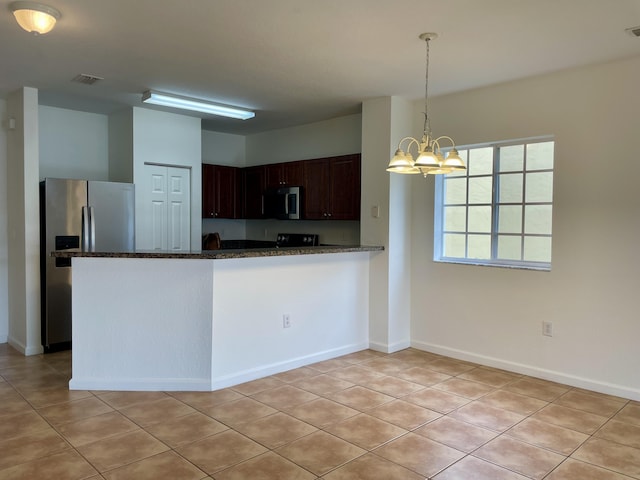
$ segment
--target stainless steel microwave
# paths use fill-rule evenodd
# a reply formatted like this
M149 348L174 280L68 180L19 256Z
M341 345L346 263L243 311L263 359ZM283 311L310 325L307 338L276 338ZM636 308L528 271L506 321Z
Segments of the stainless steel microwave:
M265 218L288 219L302 219L302 214L301 210L302 202L302 187L298 186L290 186L271 189L264 192L263 197L263 213Z

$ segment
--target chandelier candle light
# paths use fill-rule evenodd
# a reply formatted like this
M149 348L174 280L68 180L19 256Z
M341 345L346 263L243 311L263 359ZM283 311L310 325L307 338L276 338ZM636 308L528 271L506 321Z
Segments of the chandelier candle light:
M448 136L432 137L428 112L428 84L429 62L429 42L437 37L436 33L423 33L418 37L426 43L425 103L423 135L421 141L411 137L405 137L399 142L398 147L388 166L387 171L395 173L408 174L417 174L422 173L425 177L429 174L445 174L466 169L464 162L459 155L452 138ZM444 139L452 144L446 158L442 155L440 144ZM414 144L417 149L417 159L410 153L410 149ZM406 153L401 147L406 143Z

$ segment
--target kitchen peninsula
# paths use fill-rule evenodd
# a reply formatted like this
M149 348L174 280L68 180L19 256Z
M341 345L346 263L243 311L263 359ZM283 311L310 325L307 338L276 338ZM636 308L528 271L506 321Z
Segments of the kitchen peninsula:
M312 247L209 251L194 253L135 252L131 253L53 252L55 257L72 257L73 282L72 371L70 389L121 390L205 391L218 389L367 348L369 333L369 261L382 247L352 246Z

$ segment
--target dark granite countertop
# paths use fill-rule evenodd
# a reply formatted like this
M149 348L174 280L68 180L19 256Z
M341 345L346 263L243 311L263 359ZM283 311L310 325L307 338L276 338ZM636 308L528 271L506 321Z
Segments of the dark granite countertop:
M166 258L189 259L232 259L274 256L305 255L384 251L384 246L324 246L302 247L266 248L215 250L206 250L199 252L142 251L130 252L91 252L64 250L51 252L51 256L59 258L84 257L111 258Z

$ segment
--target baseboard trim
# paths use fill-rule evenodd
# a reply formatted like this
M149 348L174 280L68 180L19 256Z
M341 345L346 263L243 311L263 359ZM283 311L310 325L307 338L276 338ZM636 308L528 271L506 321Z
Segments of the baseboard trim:
M211 383L209 379L155 379L145 378L121 380L115 379L72 378L69 383L69 390L93 390L116 391L211 391Z
M619 385L573 375L558 371L546 369L474 353L425 342L413 341L410 345L417 349L479 364L505 370L584 389L633 400L640 401L640 390Z
M356 352L369 348L369 344L364 342L303 356L292 359L286 361L278 362L230 374L212 378L211 389L216 390L236 385L293 369Z
M389 344L369 341L369 347L370 349L384 353L394 353L401 350L411 347L411 343L408 339L401 342L397 342L392 344Z
M96 390L119 391L211 391L229 387L293 369L367 349L369 345L364 342L291 359L242 371L207 379L158 378L114 379L86 378L72 378L69 383L69 390Z
M28 346L12 337L9 337L6 342L19 352L26 356L29 356L41 354L45 351L41 345L32 346Z

